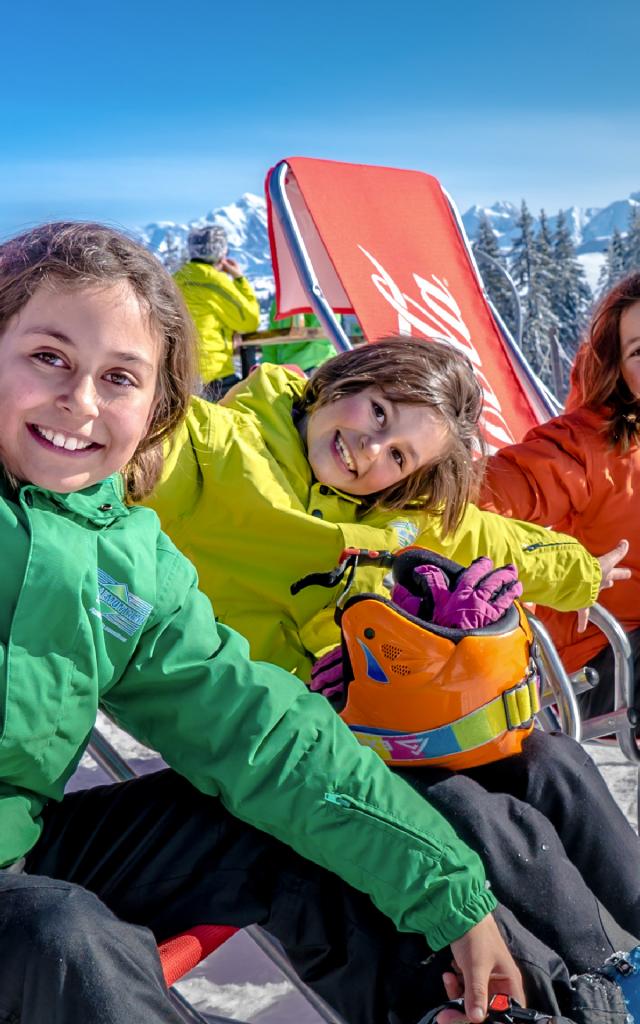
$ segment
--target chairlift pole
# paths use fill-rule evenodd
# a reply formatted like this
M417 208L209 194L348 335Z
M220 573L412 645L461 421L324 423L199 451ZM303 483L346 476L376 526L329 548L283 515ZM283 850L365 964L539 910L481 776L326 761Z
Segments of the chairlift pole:
M507 270L500 262L483 250L477 248L473 250L475 256L484 259L503 276L508 285L513 297L516 320L514 334L515 340L519 348L521 348L523 324L522 309L519 295L513 279Z
M554 383L554 392L559 401L563 402L563 394L564 388L563 381L562 368L560 358L558 332L556 327L552 326L549 331L550 356L552 376Z

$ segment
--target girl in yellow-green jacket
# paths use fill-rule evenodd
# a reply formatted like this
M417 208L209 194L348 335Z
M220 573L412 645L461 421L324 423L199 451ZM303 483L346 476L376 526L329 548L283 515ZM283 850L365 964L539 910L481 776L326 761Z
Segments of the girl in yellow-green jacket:
M314 659L339 642L334 591L311 586L291 596L291 584L305 575L334 567L344 547L392 549L418 542L466 565L483 553L518 566L526 598L574 610L592 604L601 585L625 573L616 566L619 550L597 561L573 538L480 511L468 502L474 483L473 453L482 398L468 361L447 346L401 339L355 349L323 365L307 382L283 368L265 365L231 391L221 407L194 400L168 454L163 478L150 500L169 534L193 561L219 618L246 634L254 656L274 661L308 679ZM568 738L535 731L518 757L456 775L444 770L417 768L408 773L413 785L444 810L470 845L482 852L493 888L501 899L580 970L590 943L583 927L597 896L634 935L640 930L639 845L588 756ZM354 585L361 590L384 592L381 569L360 570ZM540 892L566 893L570 905L562 912L539 899Z
M313 661L338 641L331 594L317 586L292 597L289 586L304 575L333 568L346 546L393 550L416 542L466 565L479 555L489 553L496 563L516 563L526 598L567 611L592 605L603 583L602 564L609 582L623 571L612 566L614 558L595 559L572 537L482 511L468 503L474 484L471 450L476 441L481 396L464 360L447 347L405 341L383 346L364 346L321 366L309 383L284 367L264 365L235 388L217 408L195 398L167 454L163 478L148 502L160 515L164 528L197 566L201 585L213 602L218 617L247 636L254 656L274 661L308 681ZM382 570L359 571L356 588L384 592ZM348 404L355 396L363 411L354 417ZM409 418L398 423L398 408Z

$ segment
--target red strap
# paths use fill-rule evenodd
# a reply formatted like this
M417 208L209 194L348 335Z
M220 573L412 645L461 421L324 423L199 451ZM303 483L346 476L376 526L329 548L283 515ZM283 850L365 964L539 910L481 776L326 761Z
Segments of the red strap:
M201 961L233 935L239 929L229 926L207 925L200 925L164 941L159 944L158 950L166 983L168 987L172 985Z

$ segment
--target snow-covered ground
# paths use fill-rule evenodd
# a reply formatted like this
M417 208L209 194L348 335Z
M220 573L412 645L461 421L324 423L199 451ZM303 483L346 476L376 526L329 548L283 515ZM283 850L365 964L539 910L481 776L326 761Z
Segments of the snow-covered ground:
M178 988L198 1010L234 1018L247 1024L320 1024L322 1019L278 969L245 933L238 933L179 983ZM637 770L626 761L617 748L591 745L590 751L600 768L616 800L633 826L637 828ZM100 729L139 774L155 770L163 765L157 755L143 747L101 716L99 723ZM89 756L85 754L70 788L80 788L104 782L106 778Z
M587 252L579 255L578 259L584 269L589 287L594 295L597 293L598 289L599 276L606 259L606 254L603 252Z

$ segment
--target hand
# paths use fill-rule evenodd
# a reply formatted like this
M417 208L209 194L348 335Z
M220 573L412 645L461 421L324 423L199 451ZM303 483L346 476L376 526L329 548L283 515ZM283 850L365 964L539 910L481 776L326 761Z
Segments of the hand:
M596 558L601 567L602 575L600 590L611 588L617 581L630 578L632 570L617 565L628 554L629 546L627 539L623 539L609 552ZM577 628L578 632L584 632L587 626L589 617L589 608L582 608L577 613L578 619Z
M218 265L220 270L229 274L232 278L236 279L243 276L243 272L237 261L229 257L225 257Z
M328 698L335 694L341 693L344 689L342 654L342 646L337 646L318 659L313 665L311 674L310 687L312 691L321 692L324 697Z
M520 972L503 939L493 916L489 915L450 945L454 958L453 971L443 974L443 982L449 999L464 997L465 1013L468 1019L478 1024L486 1017L489 996L499 993L510 995L522 1005L526 1005L524 988ZM461 1019L458 1012L452 1010L441 1013L438 1024L448 1024L452 1021Z
M458 576L454 589L450 590L447 578L438 566L426 564L416 567L415 574L424 580L433 602L432 622L441 626L467 630L480 628L498 620L511 606L516 598L522 595L522 585L518 580L516 567L510 564L495 570L490 558L480 557Z

